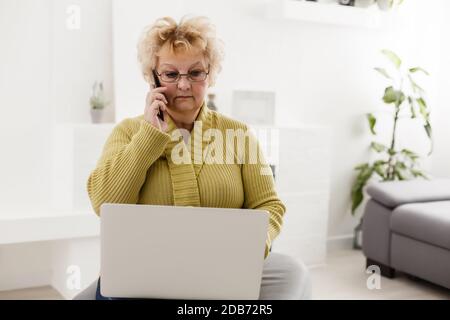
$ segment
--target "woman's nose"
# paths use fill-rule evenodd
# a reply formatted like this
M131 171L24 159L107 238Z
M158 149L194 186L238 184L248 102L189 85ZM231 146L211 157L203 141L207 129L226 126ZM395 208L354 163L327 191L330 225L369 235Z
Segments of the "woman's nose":
M184 90L190 89L191 85L190 81L186 78L188 77L181 77L178 82L178 89L186 91Z

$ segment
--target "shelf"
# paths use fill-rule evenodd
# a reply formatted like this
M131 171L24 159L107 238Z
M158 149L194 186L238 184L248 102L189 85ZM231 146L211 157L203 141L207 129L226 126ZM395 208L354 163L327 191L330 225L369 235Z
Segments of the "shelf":
M92 208L87 194L86 183L91 172L96 166L96 164L101 155L103 147L108 137L116 124L62 124L54 127L53 141L52 174L52 208L59 210L88 210Z
M35 213L14 214L14 217L10 216L5 218L0 218L0 245L10 244L25 243L41 241L49 241L91 237L99 236L99 231L100 227L99 218L92 212L46 212L39 216Z
M285 0L269 0L267 8L267 14L269 18L276 19L296 20L316 23L336 25L358 27L371 28L375 29L390 25L393 18L393 11L387 12L379 10L375 5L368 8L363 8L340 5L336 3L324 3L307 1Z

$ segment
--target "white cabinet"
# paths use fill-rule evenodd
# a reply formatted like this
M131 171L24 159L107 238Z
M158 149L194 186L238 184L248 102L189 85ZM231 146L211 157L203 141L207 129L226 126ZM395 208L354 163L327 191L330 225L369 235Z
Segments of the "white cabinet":
M87 192L87 180L101 154L103 147L115 124L61 124L54 127L54 134L52 176L52 201L53 209L58 210L70 210L81 211L92 210Z
M1 258L0 290L9 290L39 286L51 285L66 298L70 298L98 277L100 258L100 246L99 237L100 225L99 220L91 207L87 192L86 185L89 174L94 169L107 138L115 124L59 124L53 128L52 180L52 210L41 211L33 210L21 212L14 211L3 214L0 220L0 254ZM67 282L73 270L80 270L80 287L68 287Z
M309 265L324 264L326 253L327 228L329 209L330 169L330 130L325 127L306 127L275 127L271 128L253 127L269 163L275 166L276 187L279 196L287 208L281 233L273 242L272 251L288 254L303 261ZM268 138L271 135L273 139Z

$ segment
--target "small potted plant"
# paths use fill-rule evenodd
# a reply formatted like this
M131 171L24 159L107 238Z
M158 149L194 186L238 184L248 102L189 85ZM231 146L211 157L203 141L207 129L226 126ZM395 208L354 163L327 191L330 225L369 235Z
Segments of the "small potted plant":
M403 1L404 0L377 0L376 2L378 6L379 9L383 11L387 11L391 9L396 5L400 5Z
M379 9L383 11L387 11L391 10L394 6L396 6L400 5L403 1L404 0L355 0L354 2L354 6L364 8L366 8L376 3ZM339 3L342 3L344 1L339 0Z
M109 102L105 100L103 84L102 82L98 83L99 82L95 82L93 86L93 91L92 95L90 99L90 103L91 109L90 107L91 118L93 123L101 123L102 118L103 114L103 111L105 108L109 103Z

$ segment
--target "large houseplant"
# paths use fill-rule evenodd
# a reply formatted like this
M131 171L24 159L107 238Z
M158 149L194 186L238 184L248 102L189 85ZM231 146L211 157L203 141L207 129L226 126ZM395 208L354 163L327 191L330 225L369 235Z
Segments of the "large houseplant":
M396 138L397 130L400 120L405 121L409 119L420 119L425 133L430 141L430 150L428 154L429 156L433 150L432 131L430 120L430 114L425 96L425 91L419 86L414 78L416 73L422 73L429 76L427 71L420 67L404 68L401 59L393 52L389 50L382 50L382 52L392 65L392 71L382 68L375 68L389 83L385 89L382 99L384 103L392 106L393 127L390 140L387 144L373 140L370 145L370 149L376 153L376 161L364 163L355 167L357 174L356 178L352 186L351 195L352 206L351 211L353 215L364 199L364 189L368 181L375 178L380 181L404 180L419 177L426 178L426 174L421 170L419 162L420 156L415 152L411 150L403 148L399 149L396 143ZM377 134L376 129L377 119L374 114L370 113L367 116L368 127L372 136L376 138ZM362 225L360 224L357 229Z

